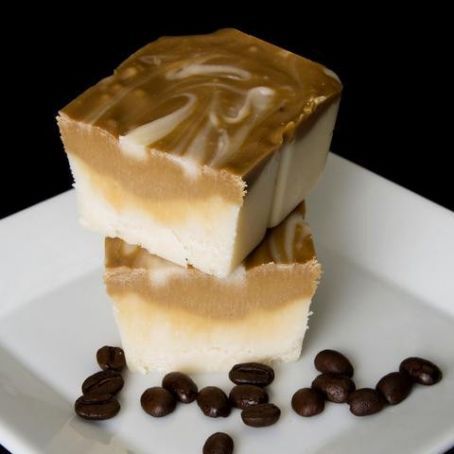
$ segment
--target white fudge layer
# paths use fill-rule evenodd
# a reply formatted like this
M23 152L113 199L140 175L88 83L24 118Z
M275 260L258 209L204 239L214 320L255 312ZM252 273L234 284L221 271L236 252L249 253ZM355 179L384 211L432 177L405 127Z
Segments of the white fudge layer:
M242 362L255 361L270 363L296 360L300 355L309 312L310 299L304 298L288 303L283 307L275 311L258 310L243 319L218 321L204 318L186 312L168 310L163 302L156 301L154 305L141 296L132 292L113 297L116 317L129 368L134 371L145 373L155 370L166 372L175 370L189 372L214 371L227 371L235 364Z
M75 182L81 224L95 231L102 232L105 236L123 238L127 243L139 245L156 255L182 266L191 265L206 273L222 277L228 275L261 240L266 230L271 208L271 203L277 170L277 156L273 156L249 190L246 198L242 206L233 204L216 197L191 202L190 215L185 212L185 220L177 219L164 222L158 213L154 213L152 208L144 206L139 198L126 194L122 196L128 202L119 207L106 198L99 184L99 180L107 180L104 176L97 175L77 157L69 154L69 159ZM167 203L168 210L173 202L177 213L180 208L177 201ZM112 186L114 182L104 181L102 186Z

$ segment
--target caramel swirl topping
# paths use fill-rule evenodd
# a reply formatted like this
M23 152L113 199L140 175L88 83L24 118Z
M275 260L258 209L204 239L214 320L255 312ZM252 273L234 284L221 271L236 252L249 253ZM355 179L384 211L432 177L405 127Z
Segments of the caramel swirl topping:
M224 169L238 175L245 175L286 141L291 139L296 128L314 113L337 98L341 90L340 82L333 74L320 65L304 58L234 29L226 29L207 35L176 37L163 37L149 44L124 61L112 75L89 89L63 109L62 114L76 120L102 128L118 138L122 149L131 158L146 161L147 155L155 149L218 169Z

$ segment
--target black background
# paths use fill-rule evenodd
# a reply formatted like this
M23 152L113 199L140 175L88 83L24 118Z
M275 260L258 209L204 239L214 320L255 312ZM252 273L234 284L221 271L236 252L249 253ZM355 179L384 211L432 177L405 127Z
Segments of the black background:
M404 11L367 2L367 6L358 5L349 11L321 2L316 10L303 2L264 3L247 11L246 4L216 3L197 8L193 3L185 7L169 1L169 7L162 1L145 7L139 2L106 3L100 7L78 3L58 3L49 13L41 6L9 5L10 9L22 10L3 15L3 43L2 160L0 167L0 218L66 190L71 186L71 178L54 119L58 110L83 90L106 75L134 50L161 35L204 33L222 27L233 26L325 64L339 75L344 84L344 93L332 149L339 154L450 209L454 209L454 201L451 132L453 128L452 101L453 81L450 13L433 4L413 5Z
M452 188L451 141L447 139L451 132L453 75L450 69L452 56L448 41L449 31L443 24L445 16L442 11L426 11L427 7L398 14L393 10L357 9L353 12L335 11L325 4L319 11L306 10L303 3L301 12L263 7L259 10L238 14L239 8L231 4L227 12L221 3L195 11L191 8L173 7L174 11L143 11L132 2L117 10L112 6L97 11L79 8L60 14L45 23L34 19L32 10L26 24L20 23L20 40L9 50L6 97L9 98L7 132L1 136L10 142L3 150L7 165L2 172L0 218L67 189L71 186L71 178L54 119L58 110L83 90L111 72L113 68L137 48L163 34L188 34L209 32L221 27L234 26L322 63L338 73L345 87L332 149L337 153L448 208L454 209L454 192Z

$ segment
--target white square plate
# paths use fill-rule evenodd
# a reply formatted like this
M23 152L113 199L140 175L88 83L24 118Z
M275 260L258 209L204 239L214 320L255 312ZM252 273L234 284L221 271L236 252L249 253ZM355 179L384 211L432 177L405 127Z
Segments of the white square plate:
M8 218L0 223L0 442L15 453L41 452L52 453L199 453L206 438L213 432L226 431L232 435L236 444L235 454L318 453L415 453L440 452L454 442L454 214L332 154L327 169L316 191L309 201L309 221L313 228L320 258L325 270L313 307L313 313L301 360L276 367L276 379L270 388L272 401L282 408L282 416L277 425L257 430L243 425L237 410L228 419L210 419L202 415L196 404L179 406L172 415L161 419L151 418L141 410L139 399L144 388L161 383L161 375L139 376L128 373L121 397L122 410L115 419L100 423L85 422L74 416L72 407L84 378L97 370L94 354L98 346L120 342L102 280L103 238L82 229L78 224L73 190ZM290 399L296 389L309 385L316 374L313 365L314 355L323 348L336 348L349 355L355 367L355 380L358 387L373 386L381 376L396 369L403 358L413 355L427 357L440 365L444 374L442 382L432 387L417 386L407 400L374 416L359 419L350 414L346 405L328 404L322 415L312 418L300 418L290 409ZM214 384L229 390L230 386L226 374L202 374L194 377L199 386Z

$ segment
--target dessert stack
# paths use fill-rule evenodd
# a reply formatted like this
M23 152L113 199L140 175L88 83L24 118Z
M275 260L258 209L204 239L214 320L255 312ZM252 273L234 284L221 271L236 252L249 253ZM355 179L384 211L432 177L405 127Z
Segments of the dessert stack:
M304 200L323 170L331 140L342 87L336 75L319 64L234 29L226 29L207 35L159 38L138 51L121 64L111 75L83 93L59 112L58 123L75 181L81 223L105 236L105 283L113 304L129 368L146 373L153 370L226 370L236 363L248 361L289 361L299 358L311 302L321 274L309 228L304 219Z

